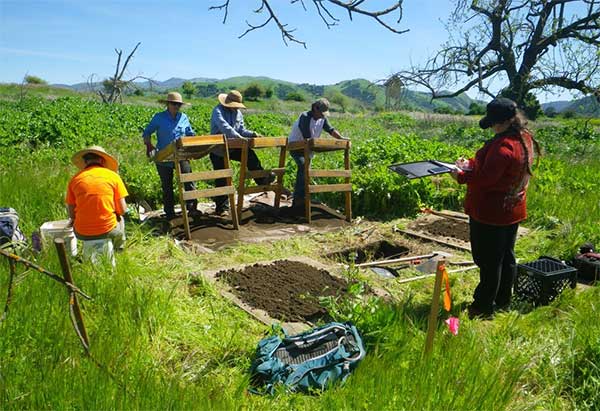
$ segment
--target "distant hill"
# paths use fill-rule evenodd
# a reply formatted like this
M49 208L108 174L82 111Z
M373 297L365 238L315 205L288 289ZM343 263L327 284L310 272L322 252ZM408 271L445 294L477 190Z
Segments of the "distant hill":
M339 92L348 98L352 105L368 108L385 108L385 88L380 84L364 79L347 80L331 85L318 85L303 83L299 84L267 77L238 76L225 79L204 78L200 77L191 79L171 78L165 81L155 81L151 84L147 81L137 83L138 87L144 90L158 93L162 93L168 90L176 90L181 88L184 82L188 81L195 83L198 97L212 97L219 93L234 89L243 89L252 84L260 84L263 88L272 90L274 96L280 99L290 98L293 93L294 97L308 101L318 97L330 95L332 93ZM400 102L400 107L405 109L425 111L446 110L468 113L469 106L474 100L464 94L456 98L442 99L431 101L430 96L426 93L410 90L404 90ZM89 86L86 82L72 85L55 85L78 91L89 91ZM100 86L97 82L94 86Z
M591 116L596 117L600 116L600 103L592 96L588 96L572 101L560 101L545 103L542 104L542 108L545 112L548 108L553 108L557 113L570 112L574 112L586 116Z

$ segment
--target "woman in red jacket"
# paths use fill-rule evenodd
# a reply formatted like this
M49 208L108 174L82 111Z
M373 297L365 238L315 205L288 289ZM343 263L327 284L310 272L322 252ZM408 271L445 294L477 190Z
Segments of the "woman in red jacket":
M480 120L480 127L486 129L491 127L495 134L476 154L472 160L459 159L456 164L460 170L453 173L453 177L461 184L466 184L465 212L470 216L470 239L473 258L475 263L480 269L480 281L474 293L474 302L469 306L468 313L470 318L480 317L487 318L491 317L495 311L509 307L516 270L516 262L514 248L518 226L526 217L526 193L531 172L534 150L539 155L540 151L539 146L526 126L527 122L514 101L506 98L496 98L487 105L486 116Z

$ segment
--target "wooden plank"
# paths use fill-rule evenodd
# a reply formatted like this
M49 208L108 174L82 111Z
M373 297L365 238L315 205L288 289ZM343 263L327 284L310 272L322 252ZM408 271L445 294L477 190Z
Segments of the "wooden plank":
M345 201L345 209L346 219L349 223L352 218L352 201L351 203L352 191L344 193ZM350 152L349 148L350 146L349 143L345 150L344 157L344 162L346 171L351 173L350 166ZM347 176L344 180L345 184L350 184L351 182L350 176Z
M349 170L310 170L310 177L347 177L345 178L351 177L353 171Z
M224 144L224 135L220 134L216 135L212 135L190 136L182 137L176 141L178 148L185 148L189 147L198 146L215 145Z
M242 216L244 195L246 192L245 186L246 182L246 174L248 171L247 167L248 157L248 145L244 143L242 150L241 148L240 164L239 177L237 193L238 197L238 201L236 205L236 211L238 216ZM230 208L234 208L232 204Z
M231 149L240 149L247 145L248 144L248 140L240 138L230 138L232 139L227 139L228 148Z
M249 146L251 148L258 148L279 147L285 147L287 144L287 138L283 137L255 137L257 138L252 138L248 140Z
M305 196L304 200L305 208L305 217L308 224L311 224L312 215L311 212L311 203L310 180L309 176L311 160L310 153L309 145L305 143L303 147L304 167L304 180Z
M352 192L352 184L327 184L325 185L309 185L309 193L334 192Z
M214 197L222 195L226 195L231 194L235 192L234 186L225 186L223 187L213 188L209 189L197 190L185 191L183 194L183 199L184 201L201 198L210 197Z
M222 169L224 170L219 170L205 171L199 172L185 173L180 176L181 182L199 181L213 179L231 177L233 176L233 170L229 169Z
M276 178L277 189L275 190L275 194L274 207L279 210L280 204L282 191L283 189L283 185L284 173L277 173L277 180ZM279 164L278 165L280 170L285 170L286 158L286 145L280 148ZM287 138L286 141L287 143Z
M185 190L183 182L181 180L181 167L180 162L175 155L175 170L177 178L179 188L179 192L180 202L185 231L187 240L191 240L191 232L186 204L185 201L187 200L185 197Z
M214 148L220 145L208 145L206 146L192 146L185 148L181 148L177 149L177 155L179 159L199 159L204 157L210 153Z
M330 138L318 138L316 139L310 139L310 146L311 150L315 152L330 151L340 150L348 148L349 141L345 140Z
M231 187L231 192L228 196L230 207L230 214L232 222L234 229L239 230L239 215L235 206L235 198L234 194L235 190L232 184L232 177L226 177L225 179L227 187ZM227 139L224 139L224 169L230 169L230 162L228 144Z
M285 173L285 168L275 168L273 169L263 170L247 171L245 174L245 179L248 179L261 178L270 176L271 172L275 173L277 175Z
M291 151L298 151L303 150L306 145L308 144L305 142L309 140L304 140L302 141L288 142L287 147L288 150Z

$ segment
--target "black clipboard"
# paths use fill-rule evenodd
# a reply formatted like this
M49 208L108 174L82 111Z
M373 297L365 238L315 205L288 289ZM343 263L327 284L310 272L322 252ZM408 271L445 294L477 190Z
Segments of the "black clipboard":
M448 173L458 168L454 164L433 160L404 163L391 165L388 168L392 171L411 179L426 177Z

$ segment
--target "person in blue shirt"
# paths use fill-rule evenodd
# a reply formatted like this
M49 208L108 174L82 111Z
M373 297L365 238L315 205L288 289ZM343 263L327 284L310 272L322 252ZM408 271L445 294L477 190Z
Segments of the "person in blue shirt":
M169 92L166 99L159 100L159 102L167 105L166 110L155 114L144 130L142 135L146 149L146 154L149 158L154 157L155 153L163 149L174 141L184 136L191 136L195 135L194 131L186 114L180 112L181 106L189 103L184 103L180 94L176 92ZM175 217L174 206L173 180L174 166L174 162L157 162L156 166L161 182L163 197L163 202L166 218L170 220ZM189 212L197 213L197 200L190 200L186 202L186 207ZM182 173L188 173L192 172L190 163L187 159L180 162ZM186 191L191 190L195 190L195 184L191 182L184 183ZM151 135L156 132L157 139L156 146L152 145Z
M239 110L247 108L243 103L243 96L238 90L233 90L226 94L224 93L218 95L219 104L212 111L210 126L210 134L224 134L227 139L241 138L242 139L260 137L256 132L246 129L242 112ZM214 170L219 170L224 168L224 154L223 149L219 147L213 150L210 154L210 159ZM219 196L214 198L216 211L216 215L223 215L227 213L229 209L228 202L228 196ZM247 168L252 171L259 170L264 170L255 152L249 148ZM257 185L267 185L274 181L276 175L271 175L270 177L256 178L255 181ZM229 154L230 160L241 161L241 149L229 149ZM226 185L226 179L217 179L215 183L218 188Z

